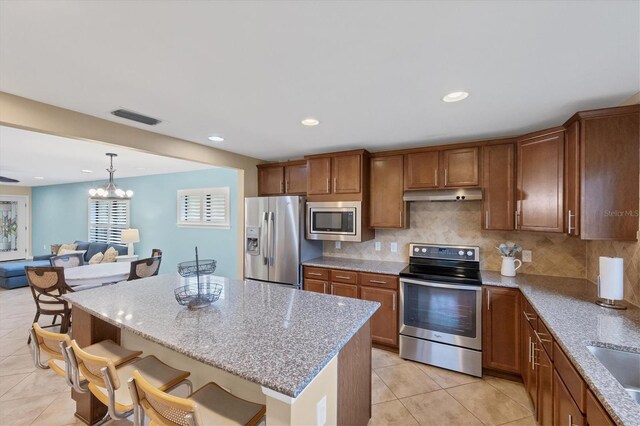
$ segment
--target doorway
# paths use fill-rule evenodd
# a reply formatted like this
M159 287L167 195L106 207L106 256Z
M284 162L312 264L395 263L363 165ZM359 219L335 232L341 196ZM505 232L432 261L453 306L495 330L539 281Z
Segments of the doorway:
M0 261L5 261L21 259L26 259L28 252L28 240L29 230L28 209L29 199L27 196L10 196L0 195Z

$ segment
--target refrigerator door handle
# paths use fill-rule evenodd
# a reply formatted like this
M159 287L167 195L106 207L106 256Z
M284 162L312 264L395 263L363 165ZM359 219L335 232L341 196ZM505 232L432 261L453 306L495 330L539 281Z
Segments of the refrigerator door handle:
M269 216L270 226L269 225L270 234L268 238L270 243L271 249L269 257L269 265L272 266L274 265L275 247L275 213L273 212L269 212Z
M261 229L261 233L260 250L263 255L263 264L268 266L268 244L269 240L268 227L268 212L263 212L263 218ZM265 230L267 234L265 238Z

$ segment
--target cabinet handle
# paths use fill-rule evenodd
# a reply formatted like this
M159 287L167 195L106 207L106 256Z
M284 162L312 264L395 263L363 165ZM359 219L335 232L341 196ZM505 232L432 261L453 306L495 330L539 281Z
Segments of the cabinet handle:
M445 187L448 183L448 170L449 169L445 168L445 177L444 181Z
M282 180L280 182L280 192L283 193L284 191L284 184Z
M330 185L330 180L328 177L326 180L326 187L327 193L330 193L331 192Z
M336 275L336 278L341 279L350 279L350 277L346 276L342 276Z
M568 210L568 234L571 235L572 233L572 229L575 230L575 227L572 226L572 217L575 217L571 210Z
M403 222L403 213L401 209L399 212L399 223L402 228Z
M371 283L386 284L388 283L386 281L378 280L377 280L372 279L368 281Z
M321 273L313 272L307 272L307 275L317 276L321 276L322 275Z
M539 336L545 336L548 334L544 333L540 333L536 331L535 332L537 338L540 342L551 343L552 341L548 339L543 339Z
M571 414L569 414L568 417L568 426L579 426L573 423L573 419Z
M488 228L489 226L489 212L488 208L485 212L485 228Z
M396 294L394 291L393 296L393 311L396 311L397 306L395 305L397 305L396 300Z
M334 178L333 181L333 192L336 192L337 184L337 178Z
M436 169L434 169L434 174L435 186L438 186L438 170Z
M491 296L490 290L488 288L487 290L487 310L490 310Z
M528 338L528 346L529 350L528 361L530 364L532 361L532 351L531 346L532 340L530 335Z
M531 344L530 342L531 347L530 352L531 350L531 369L535 371L535 342L532 341L530 336L530 338Z
M517 209L515 212L515 229L518 230L519 228L519 212Z
M289 188L289 180L286 180L285 183L285 192L287 192L288 194Z

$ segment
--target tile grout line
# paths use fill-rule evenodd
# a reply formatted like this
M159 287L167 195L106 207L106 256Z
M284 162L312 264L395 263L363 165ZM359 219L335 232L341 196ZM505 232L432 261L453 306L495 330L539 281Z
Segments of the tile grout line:
M531 409L531 408L526 406L513 398L508 394L490 383L490 381L486 381L487 383L499 392L505 395L514 402L525 408L528 411L530 411L532 416L533 415L536 413L531 412Z
M29 423L29 425L31 425L35 423L40 417L51 405L55 403L58 398L58 396L55 396L57 397L53 399L50 404L49 404L38 414L34 420ZM67 392L61 392L58 394L62 394Z

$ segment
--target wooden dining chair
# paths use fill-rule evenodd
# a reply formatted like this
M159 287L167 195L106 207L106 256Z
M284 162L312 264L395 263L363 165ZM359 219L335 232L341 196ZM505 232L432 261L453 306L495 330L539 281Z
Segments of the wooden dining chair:
M139 260L131 262L130 273L127 281L154 276L158 274L162 258L158 256Z
M152 257L161 257L162 255L162 250L160 249L155 248L153 249L152 250Z
M71 325L71 307L69 303L61 298L63 294L74 291L67 286L65 280L63 267L33 267L25 266L25 273L36 307L36 312L33 323L37 323L41 315L49 315L53 316L52 324L45 327L51 327L59 325L61 333L66 333ZM56 320L59 315L62 321L56 325ZM31 334L27 342L31 343Z
M65 268L76 267L84 265L84 257L83 253L72 253L63 255L56 256L50 257L50 262L51 266L56 267L61 267Z
M152 425L186 425L193 426L216 425L236 425L251 426L259 424L266 412L266 406L248 401L235 396L225 390L215 383L210 382L192 393L186 398L174 396L160 390L148 380L153 377L142 371L135 370L129 382L129 388L134 405L134 418L135 426L140 426L143 422L143 413L150 417Z

